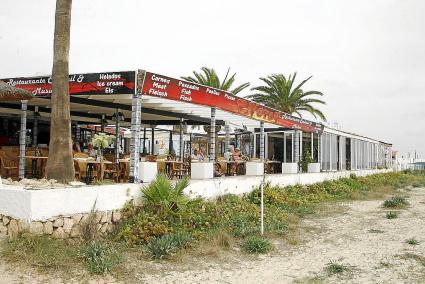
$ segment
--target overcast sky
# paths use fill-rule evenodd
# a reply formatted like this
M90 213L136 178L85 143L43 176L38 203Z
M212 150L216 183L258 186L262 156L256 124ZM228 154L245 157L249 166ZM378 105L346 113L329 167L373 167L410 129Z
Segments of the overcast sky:
M73 0L70 59L70 73L81 73L143 69L174 77L186 75L203 66L213 67L222 75L228 67L237 73L238 83L250 82L254 85L259 84L258 77L276 73L288 74L297 70L299 80L313 74L312 79L304 88L323 91L327 105L321 107L331 123L337 122L342 129L393 143L395 148L404 153L416 150L425 156L425 15L425 1L404 0L302 1L263 0L259 1L241 0L189 1L157 0L153 1L133 0ZM22 0L1 0L0 19L0 78L51 74L55 0L26 1Z

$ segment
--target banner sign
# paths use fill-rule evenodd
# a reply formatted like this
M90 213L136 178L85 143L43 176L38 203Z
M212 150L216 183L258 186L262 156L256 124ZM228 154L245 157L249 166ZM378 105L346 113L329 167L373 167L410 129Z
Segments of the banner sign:
M97 95L130 94L135 94L135 71L125 71L123 72L111 72L99 73L77 74L73 74L69 75L69 91L70 95ZM28 77L16 78L0 79L9 85L29 91L38 97L49 97L52 93L52 76L48 77Z
M211 107L215 107L224 111L261 121L278 125L282 127L301 130L307 132L315 132L323 130L323 125L290 115L259 104L243 98L235 96L228 92L194 83L168 77L157 74L146 72L145 78L142 88L142 94L152 96L173 100L196 104Z

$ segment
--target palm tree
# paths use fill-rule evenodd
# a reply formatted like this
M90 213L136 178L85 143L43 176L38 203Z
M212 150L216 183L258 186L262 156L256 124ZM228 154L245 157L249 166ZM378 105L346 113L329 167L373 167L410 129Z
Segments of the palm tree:
M70 35L71 13L72 0L56 0L54 42L54 52L52 76L51 120L50 132L49 155L46 170L47 177L50 179L55 179L60 182L65 183L74 180L74 166L72 152L70 106L69 89L69 71L68 64L70 41Z
M305 92L301 88L306 82L312 78L312 75L303 81L294 88L294 83L297 72L290 74L287 79L283 74L275 74L259 79L265 83L265 85L252 88L251 90L257 92L246 97L247 98L264 105L290 114L296 114L301 117L301 112L307 112L311 114L316 118L319 118L326 122L326 118L324 115L319 109L315 108L312 104L326 104L324 101L311 97L315 95L323 96L323 93L318 91L309 91Z
M235 95L240 92L246 88L251 84L245 83L230 90L235 81L236 73L229 77L230 67L227 71L226 75L222 82L219 78L215 70L211 68L205 67L201 67L202 72L197 73L199 72L193 71L194 78L190 76L186 77L180 77L184 80L191 82L197 83L211 87L213 87L225 91L229 91Z

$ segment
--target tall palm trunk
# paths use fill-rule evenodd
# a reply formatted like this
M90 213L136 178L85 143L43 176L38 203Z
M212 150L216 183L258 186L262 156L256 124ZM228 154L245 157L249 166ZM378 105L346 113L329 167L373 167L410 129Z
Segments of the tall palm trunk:
M56 0L55 24L54 39L54 56L53 61L52 80L51 117L49 157L46 169L48 178L57 180L65 183L74 180L74 169L72 153L71 125L70 110L69 85L69 71L68 64L70 41L70 35L71 13L72 0Z

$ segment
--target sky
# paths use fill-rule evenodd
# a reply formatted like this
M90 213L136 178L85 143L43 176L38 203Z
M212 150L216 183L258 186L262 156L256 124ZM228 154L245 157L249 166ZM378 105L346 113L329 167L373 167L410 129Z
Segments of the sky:
M405 154L416 151L421 157L425 156L425 30L425 0L346 0L299 0L295 1L277 0L217 0L213 1L185 0L151 0L74 0L72 7L70 61L70 73L83 73L142 69L174 77L189 75L203 66L213 67L223 77L228 67L237 74L237 83L250 82L252 87L260 84L259 77L280 73L287 75L295 71L299 80L314 76L305 86L305 90L318 90L323 92L327 106L319 106L326 115L331 126L392 143L394 149ZM52 67L55 0L0 0L0 78L43 75L50 74Z

